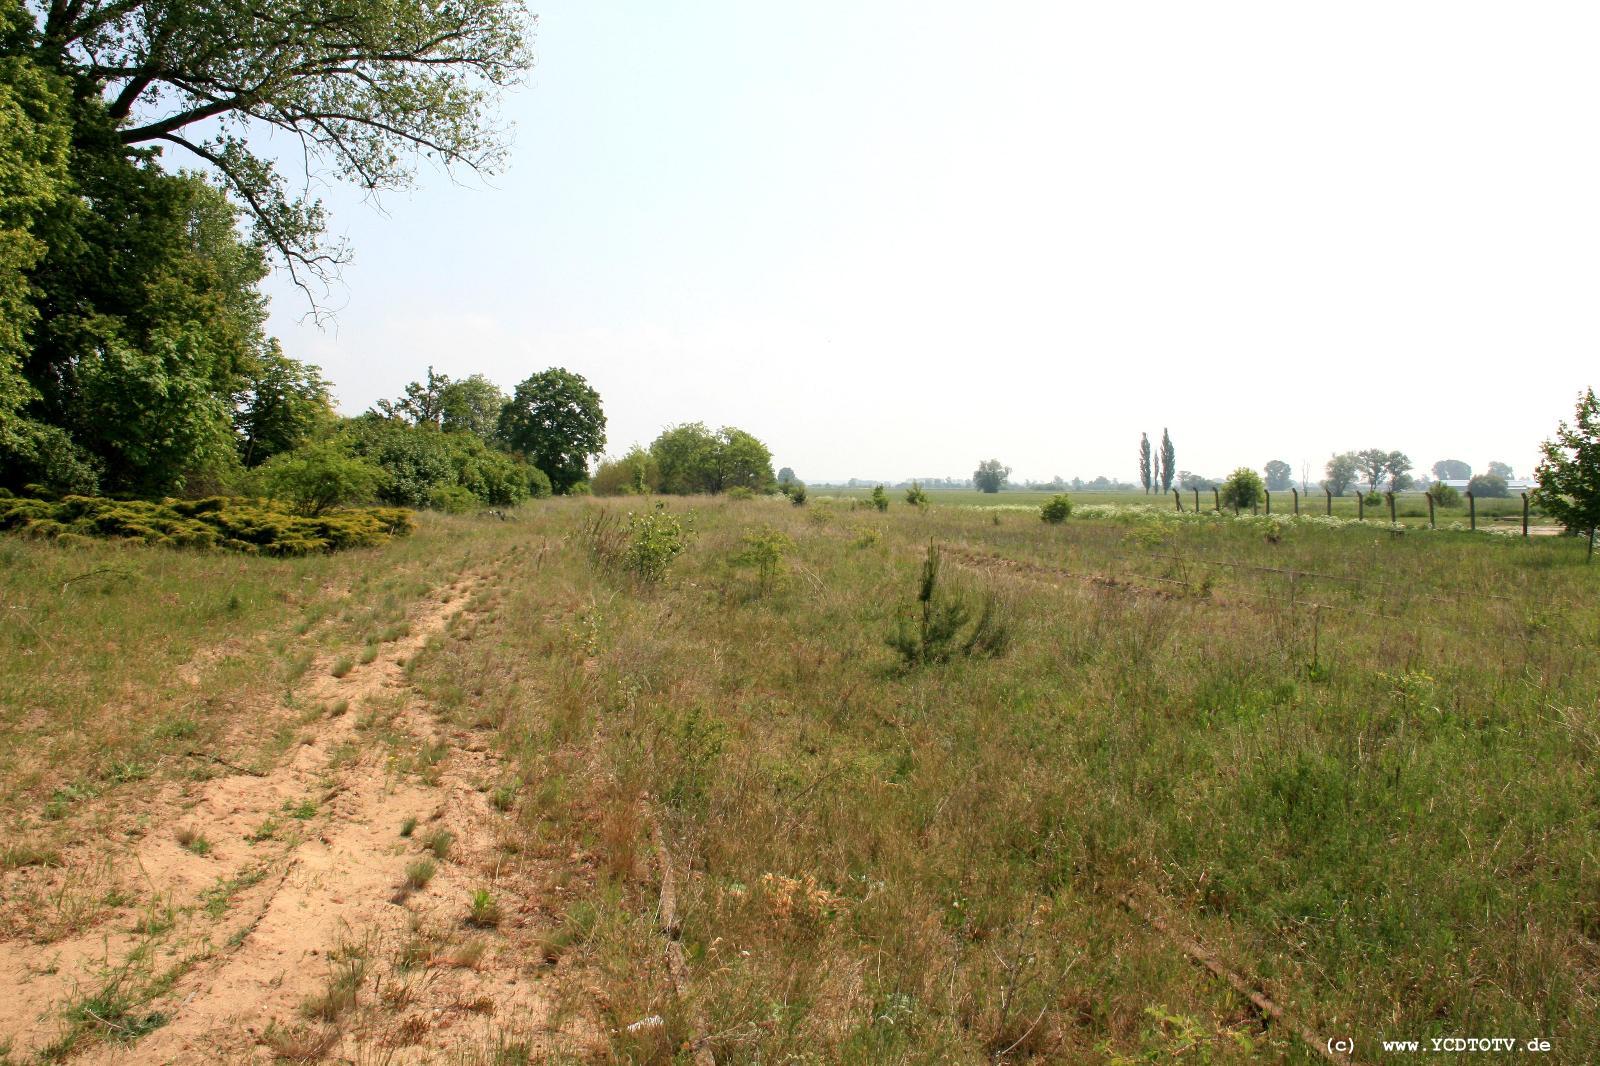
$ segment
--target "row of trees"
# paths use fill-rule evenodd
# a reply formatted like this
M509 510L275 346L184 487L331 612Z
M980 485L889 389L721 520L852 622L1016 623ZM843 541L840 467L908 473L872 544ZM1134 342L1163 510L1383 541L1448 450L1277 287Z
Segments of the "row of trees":
M636 445L620 458L601 463L590 485L597 495L653 494L716 494L737 489L768 494L782 485L798 484L791 469L784 467L785 478L774 476L770 449L753 435L741 429L726 426L714 432L700 422L668 426L646 449Z
M308 289L333 276L349 251L328 238L321 203L295 195L327 178L348 179L370 192L409 185L418 150L447 165L494 170L506 140L493 114L500 91L516 82L531 62L528 15L519 0L345 0L333 5L314 0L78 0L46 3L0 0L0 487L146 495L224 490L279 456L319 442L335 419L319 369L289 357L265 334L266 304L258 286L274 261ZM260 154L266 131L287 135L296 152ZM183 173L163 164L164 151L200 169ZM301 174L280 174L278 158L305 162Z
M1139 451L1139 463L1140 481L1145 492L1157 491L1164 493L1171 491L1176 472L1175 461L1175 449L1168 432L1164 427L1159 452L1153 450L1147 433L1142 433Z

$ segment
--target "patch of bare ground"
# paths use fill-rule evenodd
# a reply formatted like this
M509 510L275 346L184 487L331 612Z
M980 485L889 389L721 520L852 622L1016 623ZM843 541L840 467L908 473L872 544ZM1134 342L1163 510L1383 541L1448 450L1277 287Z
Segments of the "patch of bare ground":
M468 733L448 733L407 680L405 665L460 610L474 581L464 578L415 607L406 636L385 644L363 665L329 656L313 663L306 688L310 706L333 711L303 722L294 745L267 770L222 766L211 780L166 785L150 801L146 829L119 841L87 841L26 873L61 901L53 928L10 926L0 936L0 1048L10 1039L11 1055L105 1063L309 1060L412 1062L585 1055L604 1042L564 993L566 973L546 964L538 947L551 920L541 906L550 862L505 848L503 801L484 787L501 775L498 758Z

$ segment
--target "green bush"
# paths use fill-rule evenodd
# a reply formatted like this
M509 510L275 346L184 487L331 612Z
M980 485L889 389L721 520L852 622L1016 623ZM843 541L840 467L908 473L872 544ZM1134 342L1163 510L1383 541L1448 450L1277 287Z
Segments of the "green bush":
M1041 520L1051 524L1059 524L1065 521L1070 515L1072 511L1072 502L1069 496L1065 494L1056 494L1041 507Z
M323 443L279 454L263 464L256 475L261 491L270 498L288 503L301 514L318 515L335 507L369 503L383 487L384 475L376 466L350 455L332 443Z
M797 482L792 482L786 494L793 505L797 507L805 505L808 496L806 487L803 483Z
M908 504L924 510L929 506L929 498L918 482L914 481L905 493L905 499Z
M1252 510L1263 500L1264 484L1260 476L1253 469L1241 467L1236 469L1222 485L1220 497L1222 506L1240 511Z
M72 542L78 538L133 539L156 545L201 549L221 548L252 554L286 556L379 545L393 536L407 536L413 529L411 512L402 509L368 508L339 511L313 516L290 513L266 501L215 497L198 500L124 501L98 497L68 496L56 502L27 498L0 499L0 531Z
M727 496L730 500L741 501L748 501L754 499L756 494L753 489L743 486L737 486L728 490Z
M466 514L479 510L485 502L461 485L445 485L435 489L428 504L431 508L450 514Z
M763 527L748 532L744 535L742 550L732 559L735 565L754 569L757 574L759 590L764 593L782 578L784 571L783 564L785 555L795 547L793 540L781 531L768 527Z
M1452 486L1441 483L1435 483L1429 490L1436 505L1443 507L1451 507L1460 505L1462 497L1459 491Z
M686 550L693 533L693 529L659 503L654 511L630 514L626 529L627 545L624 556L628 568L641 580L649 582L661 581L672 561Z
M1510 494L1507 479L1497 474L1480 474L1472 477L1469 482L1468 489L1476 499L1491 498L1508 498Z
M874 487L871 494L871 504L880 512L886 512L889 506L889 502L885 487L881 484Z

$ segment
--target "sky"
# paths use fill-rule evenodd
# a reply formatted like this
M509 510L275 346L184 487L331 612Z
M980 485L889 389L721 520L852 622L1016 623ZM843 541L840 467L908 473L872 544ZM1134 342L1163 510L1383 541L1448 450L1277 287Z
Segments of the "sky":
M602 394L613 455L680 421L746 428L804 481L970 475L980 459L1001 458L1016 480L1105 475L1134 481L1140 432L1172 432L1179 468L1213 476L1280 458L1315 478L1331 452L1374 447L1406 451L1422 471L1439 458L1509 462L1521 476L1584 386L1600 385L1600 269L1599 6L1581 3L1384 2L1042 3L606 3L535 0L537 66L502 105L515 139L503 174L458 180L424 165L416 189L373 202L334 186L324 198L356 255L331 299L336 321L319 327L286 277L272 278L273 330L290 354L323 366L344 413L356 414L426 373L485 374L505 388L551 365L579 372Z

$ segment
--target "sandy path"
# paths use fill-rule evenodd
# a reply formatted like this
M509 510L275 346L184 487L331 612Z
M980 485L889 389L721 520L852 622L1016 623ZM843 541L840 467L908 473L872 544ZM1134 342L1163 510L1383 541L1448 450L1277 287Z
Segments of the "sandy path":
M307 693L313 704L347 702L345 713L308 723L298 744L263 776L238 773L208 781L185 801L180 784L167 787L154 802L167 817L120 860L178 916L159 938L100 926L45 946L17 940L0 942L0 986L21 994L0 997L0 1036L12 1037L14 1055L43 1049L65 1030L63 1008L105 984L105 973L133 953L141 968L169 975L170 990L134 1011L135 1020L159 1011L162 1023L137 1040L116 1039L128 1018L97 1026L77 1059L102 1063L270 1061L276 1053L364 1061L369 1047L385 1062L422 1061L516 1044L538 1057L556 1050L581 1054L596 1043L594 1031L579 1018L557 1025L559 975L544 965L537 945L550 920L539 904L543 872L526 862L509 862L496 843L506 816L493 808L483 788L504 773L497 759L470 733L444 734L434 712L407 681L403 665L462 609L475 582L470 577L438 591L413 610L408 634L341 678L332 677L328 660L314 663ZM497 927L467 927L470 896L480 888L492 894L503 915ZM435 873L423 889L397 896L409 865L432 862ZM213 843L203 856L179 844L179 825ZM424 852L424 843L442 830L453 837L442 858ZM408 816L418 820L409 838L399 832Z

